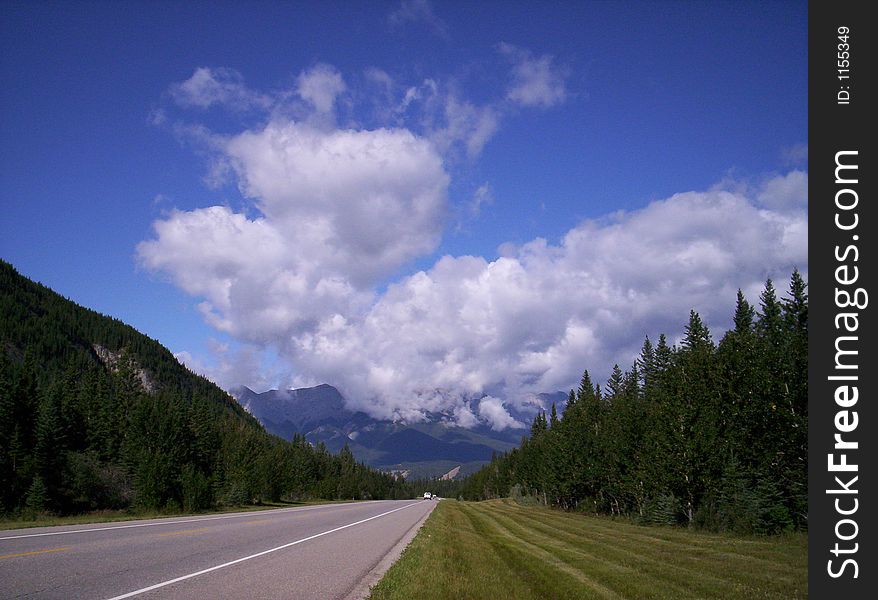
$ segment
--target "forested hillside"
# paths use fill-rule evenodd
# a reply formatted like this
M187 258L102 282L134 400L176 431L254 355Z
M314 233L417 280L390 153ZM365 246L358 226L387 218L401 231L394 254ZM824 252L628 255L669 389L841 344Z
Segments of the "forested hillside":
M215 506L299 498L384 498L413 493L393 477L358 464L346 447L337 456L298 437L288 442L269 434L224 391L181 365L167 349L123 323L84 308L19 275L11 265L0 260L0 514L71 513L106 508L180 509L191 510Z
M578 390L571 390L564 414L539 414L532 424L531 437L465 481L463 495L471 500L520 495L563 508L629 516L652 523L684 523L708 528L760 533L807 528L807 354L808 300L805 281L796 270L785 298L779 300L770 279L761 294L758 313L739 291L733 326L716 345L697 312L692 311L680 346L670 347L662 334L654 345L647 336L639 359L624 373L617 364L603 389L593 383L586 369Z

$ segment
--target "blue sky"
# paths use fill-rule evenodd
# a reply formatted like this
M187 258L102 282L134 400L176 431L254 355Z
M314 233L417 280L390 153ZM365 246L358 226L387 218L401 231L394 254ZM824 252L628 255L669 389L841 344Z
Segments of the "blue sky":
M416 415L419 410L455 407L460 398L488 393L512 402L529 392L565 389L586 366L605 377L614 361L626 366L646 334L679 333L690 307L701 311L719 335L727 323L738 286L754 299L765 276L784 279L794 266L807 273L805 233L807 198L807 3L801 2L417 2L223 2L3 3L0 13L1 204L0 255L24 274L85 305L129 322L223 385L302 385L329 380L374 414ZM287 171L270 170L285 159Z

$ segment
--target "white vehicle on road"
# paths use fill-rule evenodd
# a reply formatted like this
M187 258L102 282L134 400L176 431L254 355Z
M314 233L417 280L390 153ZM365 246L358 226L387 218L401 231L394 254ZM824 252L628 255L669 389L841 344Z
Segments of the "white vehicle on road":
M431 492L428 491L424 493L423 498L426 499L432 499L432 495Z

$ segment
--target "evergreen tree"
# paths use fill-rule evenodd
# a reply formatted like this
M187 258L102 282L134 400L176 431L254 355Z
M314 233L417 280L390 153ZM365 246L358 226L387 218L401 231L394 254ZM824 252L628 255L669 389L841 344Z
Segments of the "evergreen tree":
M28 489L25 501L25 506L29 512L33 515L45 512L49 504L49 495L48 490L41 476L38 475L33 478L31 485Z
M740 334L745 334L751 332L754 325L755 311L745 298L740 288L738 288L737 295L736 307L733 320L734 324L734 331Z
M555 428L559 422L555 403L553 401L551 408L550 418L549 423L550 428Z
M576 393L572 388L569 392L566 404L563 413L563 417L564 415L565 419L569 411L572 415L574 408L573 408L576 403Z
M622 389L623 383L623 374L618 364L614 364L612 372L606 384L607 392L607 398L611 401L615 399Z
M531 428L531 438L538 438L539 436L547 431L547 423L544 411L543 413L541 410L535 417L532 423Z
M12 457L12 443L15 432L15 409L13 397L13 369L4 352L0 352L0 512L4 512L15 500L13 494L15 487L15 481Z
M695 311L691 309L689 322L685 328L685 334L682 345L685 350L701 352L712 350L713 344L709 330L703 323L699 314Z
M586 369L583 374L577 394L577 402L584 402L593 399L594 395L594 386L591 380L588 370Z
M653 346L647 335L642 346L641 353L637 363L642 380L642 385L645 390L650 389L656 384L655 380L657 371L657 367L655 353Z
M671 365L673 353L673 350L668 346L666 337L663 332L659 337L655 350L655 369L660 373L665 373Z
M692 310L679 348L670 348L663 333L654 348L647 337L639 358L627 373L614 366L603 395L586 371L556 427L545 428L545 414L535 420L534 435L513 452L494 459L489 467L465 480L462 496L476 500L512 491L522 502L539 495L540 502L563 508L633 516L652 523L687 525L752 533L767 533L807 527L807 402L807 317L807 299L804 282L794 273L788 298L781 307L769 282L761 297L761 310L754 324L754 311L739 290L732 329L715 346L709 330L696 311Z
M783 300L782 305L784 316L784 320L788 330L794 331L800 333L807 333L808 321L808 302L807 285L798 270L799 269L795 269L792 274L790 282L790 287L787 298Z
M44 492L46 507L61 508L62 467L66 458L66 442L60 415L60 388L56 385L48 389L42 396L40 403L36 426L36 439L32 457L35 475L35 479L39 479Z
M757 328L760 334L772 344L776 344L782 335L783 327L782 307L777 299L775 289L770 278L766 282L763 291L760 296L761 311L758 316Z

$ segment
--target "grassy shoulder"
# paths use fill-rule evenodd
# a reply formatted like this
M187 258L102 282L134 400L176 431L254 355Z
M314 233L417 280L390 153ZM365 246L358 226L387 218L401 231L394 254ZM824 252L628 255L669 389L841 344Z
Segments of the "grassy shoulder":
M807 597L807 534L747 538L662 527L649 527L536 507L523 507L509 500L474 503L442 500L402 556L371 591L370 600L401 599L460 599L634 598L638 599L729 598L793 599Z
M46 514L38 515L33 518L0 518L0 531L5 530L55 526L89 524L190 516L202 516L231 513L260 511L311 505L345 503L353 502L350 500L311 500L307 501L285 502L284 501L259 504L232 506L206 511L194 512L150 511L122 510L107 510L67 516L57 516Z

